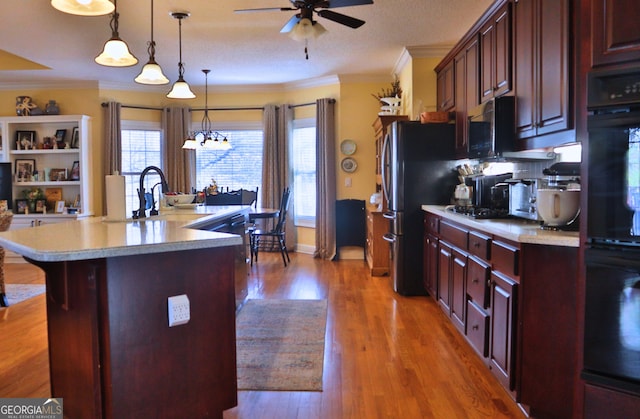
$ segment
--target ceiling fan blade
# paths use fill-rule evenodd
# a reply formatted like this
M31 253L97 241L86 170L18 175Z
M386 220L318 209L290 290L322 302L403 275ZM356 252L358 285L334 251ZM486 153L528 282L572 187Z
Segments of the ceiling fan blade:
M352 6L362 5L373 4L373 0L329 0L329 8L343 7Z
M280 32L281 33L289 33L294 27L301 19L301 18L296 15L294 15L282 28Z
M241 9L237 9L233 11L236 13L242 13L257 12L278 11L288 11L297 10L297 9L289 7L275 7L273 8L263 8Z
M329 10L321 10L316 13L322 17L355 29L365 24L365 21L348 16Z

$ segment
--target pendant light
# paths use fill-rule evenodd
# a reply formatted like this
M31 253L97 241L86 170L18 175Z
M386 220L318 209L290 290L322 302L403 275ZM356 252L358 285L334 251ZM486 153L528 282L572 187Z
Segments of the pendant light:
M110 14L114 11L114 4L108 0L51 0L51 5L56 9L65 13L83 16L98 16Z
M104 66L117 67L125 67L132 66L138 63L138 59L130 52L127 44L119 37L118 30L118 24L119 14L117 11L117 2L114 0L114 11L111 18L110 25L112 32L112 36L104 45L103 51L95 59L96 63Z
M149 60L143 67L141 73L134 79L136 83L151 85L161 85L169 83L169 79L164 75L160 66L155 60L155 44L153 34L154 9L153 6L154 2L151 0L151 39L148 45Z
M178 64L179 76L177 80L174 84L171 90L167 95L168 98L185 99L190 99L195 98L195 94L191 90L188 84L183 78L184 68L182 60L182 52L181 29L182 20L189 16L189 12L172 12L171 16L178 20L179 24L179 62Z
M209 117L208 100L208 75L211 70L207 69L203 69L202 71L205 75L205 109L200 131L190 132L182 147L184 149L195 149L198 147L197 136L202 138L200 145L202 148L216 150L228 150L232 148L231 145L226 137L220 133L211 129L211 121ZM222 141L220 141L220 137L224 137Z

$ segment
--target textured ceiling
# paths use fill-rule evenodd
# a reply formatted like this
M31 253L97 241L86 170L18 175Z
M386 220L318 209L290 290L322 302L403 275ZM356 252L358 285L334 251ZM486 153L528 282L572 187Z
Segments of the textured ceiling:
M188 11L192 15L182 23L182 55L185 68L185 78L191 85L204 85L204 77L200 69L210 68L209 85L255 85L297 83L331 76L350 77L378 77L391 75L405 48L450 46L457 42L493 1L489 0L374 0L374 4L339 8L332 10L367 21L363 27L353 29L319 17L314 17L328 30L325 34L309 42L309 60L305 59L304 42L297 42L278 31L295 12L281 11L250 13L234 13L234 9L290 6L289 0L154 0L154 35L156 46L156 59L172 82L177 78L178 48L178 21L169 16L171 11ZM74 80L91 80L140 88L133 80L147 60L147 42L150 37L150 2L143 0L119 0L117 5L120 16L119 33L140 61L138 65L128 68L110 68L97 65L93 60L111 34L108 16L82 17L65 14L52 8L49 0L0 1L0 80L1 84ZM36 70L15 70L15 60L8 60L2 50L49 68Z

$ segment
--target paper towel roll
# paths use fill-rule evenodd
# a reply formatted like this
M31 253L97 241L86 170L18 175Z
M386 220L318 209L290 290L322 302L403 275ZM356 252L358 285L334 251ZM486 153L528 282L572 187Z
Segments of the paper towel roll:
M126 217L126 206L125 183L125 176L117 175L107 175L105 179L106 187L107 220L124 220Z

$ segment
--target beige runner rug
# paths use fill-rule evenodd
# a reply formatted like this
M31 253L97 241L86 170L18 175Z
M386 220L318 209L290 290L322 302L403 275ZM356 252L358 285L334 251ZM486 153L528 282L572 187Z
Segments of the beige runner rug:
M322 381L327 308L327 300L255 300L248 300L237 316L237 366L239 390L322 391Z

